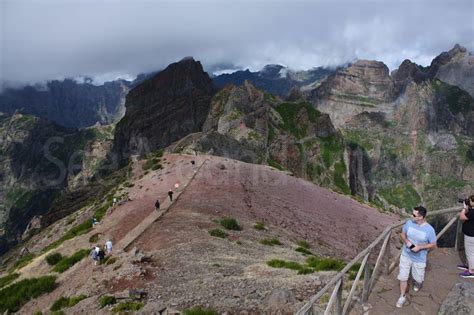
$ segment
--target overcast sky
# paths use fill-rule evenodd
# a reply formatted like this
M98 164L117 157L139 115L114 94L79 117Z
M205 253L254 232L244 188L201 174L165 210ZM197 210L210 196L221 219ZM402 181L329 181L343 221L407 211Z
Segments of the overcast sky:
M360 59L371 59L383 61L393 70L406 58L427 66L436 55L452 48L456 42L474 52L474 1L429 0L423 1L348 0L344 1L273 1L259 0L247 1L231 0L209 1L154 1L132 0L123 1L105 0L84 1L70 0L0 0L0 80L26 83L66 77L91 76L100 81L122 76L131 78L140 73L161 69L188 55L200 60L208 71L231 68L258 70L266 64L277 63L298 70L321 66L332 66Z

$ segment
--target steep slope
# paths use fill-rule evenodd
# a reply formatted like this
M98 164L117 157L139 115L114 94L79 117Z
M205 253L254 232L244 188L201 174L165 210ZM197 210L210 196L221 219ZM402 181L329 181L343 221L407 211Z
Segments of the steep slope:
M122 165L126 163L132 154L142 154L159 148L163 148L190 133L200 131L208 113L211 98L215 92L211 79L203 70L202 65L191 58L186 58L179 62L169 65L166 69L137 86L127 95L126 108L126 114L117 125L114 142L113 153Z
M2 230L1 239L0 253L4 252L10 244L16 243L30 221L33 217L46 214L50 209L55 199L68 187L71 191L88 183L91 179L100 162L105 156L107 140L110 144L111 127L100 127L81 130L57 126L53 123L35 117L19 114L11 116L0 116L0 225Z
M273 268L265 264L272 259L283 259L304 264L306 257L295 250L298 242L304 240L310 244L310 250L318 257L350 258L377 236L384 226L397 220L348 198L266 166L254 165L219 157L201 155L197 156L164 155L161 159L162 170L143 172L146 161L135 162L132 167L133 178L129 185L117 187L116 194L125 193L128 197L114 207L109 208L100 225L86 233L65 241L49 252L42 249L58 239L67 226L66 222L72 219L78 222L87 218L90 210L85 209L52 225L50 230L34 236L26 246L38 256L20 271L19 280L51 273L57 275L58 288L26 304L20 311L27 313L48 310L58 297L84 294L86 298L73 307L64 310L70 313L84 312L88 313L107 312L99 307L99 298L104 295L113 295L124 300L129 300L129 289L146 292L143 311L148 312L160 306L181 310L196 305L206 305L220 311L246 311L260 312L274 308L269 299L276 290L286 290L296 298L286 306L292 312L335 272L328 271L299 275L293 270ZM103 242L111 237L116 245L111 263L96 266L88 259L84 259L63 273L54 273L44 259L46 255L55 251L68 256L81 249ZM208 231L220 227L219 220L230 217L236 219L243 230L225 230L229 237L221 238L211 236ZM174 190L176 199L169 208L166 193L177 182L180 188ZM268 246L259 242L264 239L278 239L281 245ZM161 215L157 214L154 205L156 198L160 199L163 206ZM144 222L148 222L140 234L128 238ZM252 228L256 222L263 222L264 230ZM130 244L122 251L123 244ZM344 230L352 233L339 233Z

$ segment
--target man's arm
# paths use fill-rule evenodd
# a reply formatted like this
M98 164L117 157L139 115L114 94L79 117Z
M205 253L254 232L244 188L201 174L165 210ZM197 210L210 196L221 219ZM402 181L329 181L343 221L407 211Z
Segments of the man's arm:
M459 217L461 221L467 221L468 219L468 217L466 215L466 208L463 208L459 214Z
M410 247L412 244L408 239L406 234L403 230L400 234L400 236L402 240L406 246Z

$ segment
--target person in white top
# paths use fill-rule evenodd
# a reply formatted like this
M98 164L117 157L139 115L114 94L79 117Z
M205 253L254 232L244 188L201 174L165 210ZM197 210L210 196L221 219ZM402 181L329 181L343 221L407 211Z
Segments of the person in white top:
M109 239L105 244L106 253L107 255L111 255L112 254L112 250L113 244L112 246L112 241Z

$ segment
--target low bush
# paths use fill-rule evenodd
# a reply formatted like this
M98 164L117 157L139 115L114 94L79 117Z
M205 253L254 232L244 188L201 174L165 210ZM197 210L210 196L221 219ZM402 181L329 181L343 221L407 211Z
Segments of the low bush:
M75 253L71 256L67 257L67 256L62 259L54 266L53 271L61 273L65 271L81 260L89 254L89 250L87 249L81 249Z
M100 307L102 308L108 305L112 305L116 303L116 298L113 296L109 296L105 295L107 296L102 296L99 300Z
M242 228L234 218L225 218L221 220L220 219L220 223L225 229L229 230L233 230L240 231L242 230Z
M307 249L303 247L297 247L295 250L298 252L300 252L306 255L313 255L312 252Z
M99 239L101 234L100 233L96 233L92 235L89 239L89 243L97 243Z
M32 299L36 298L43 294L51 292L57 287L56 277L52 276L45 276L38 278L24 279L1 290L0 291L0 313L11 312L17 312L21 307Z
M344 261L332 258L319 258L312 256L307 258L306 262L308 266L315 269L315 271L331 271L329 270L339 271L343 269L345 265Z
M87 298L87 296L83 295L78 295L80 296L62 297L62 296L57 300L54 302L50 309L52 311L58 311L62 309L63 308L71 307L75 305L85 298Z
M210 235L216 237L225 238L229 235L223 231L219 229L212 229L214 230L210 230L209 233Z
M253 225L254 229L259 230L265 230L265 226L263 222L257 222Z
M47 255L45 259L47 263L51 266L55 265L64 258L63 257L59 252L57 252L52 254Z
M305 241L298 241L297 244L298 246L303 248L308 249L311 247L309 243Z

